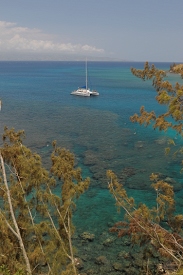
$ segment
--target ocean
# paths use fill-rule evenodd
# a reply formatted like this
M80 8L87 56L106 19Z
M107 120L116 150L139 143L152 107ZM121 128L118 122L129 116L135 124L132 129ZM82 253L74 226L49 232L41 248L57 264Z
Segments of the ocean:
M52 150L51 142L56 139L58 146L66 148L75 154L77 165L82 168L83 177L89 176L91 180L90 188L76 203L77 207L74 213L73 221L76 228L76 236L75 240L79 253L84 253L82 244L78 245L78 236L83 232L89 232L95 235L95 242L88 249L86 253L91 256L87 264L97 257L97 253L102 247L102 243L105 238L111 238L110 227L116 222L123 218L123 212L118 213L115 206L115 202L108 190L106 171L109 169L114 171L124 185L129 195L134 197L137 204L143 202L150 206L156 205L155 199L156 195L151 187L149 177L152 172L157 172L176 181L176 189L177 212L182 211L183 182L181 172L181 155L174 159L171 155L165 156L164 151L169 138L175 139L175 150L182 144L182 139L174 131L162 132L146 127L131 123L129 117L135 113L139 113L140 106L144 105L147 111L154 110L158 115L166 111L166 106L159 106L155 99L156 93L152 86L151 81L142 81L131 74L130 67L142 69L144 64L139 62L88 62L88 79L89 87L97 90L101 95L94 97L80 97L69 95L72 91L85 84L85 64L81 62L0 62L0 98L2 102L2 108L0 114L0 132L2 136L4 126L18 130L25 130L26 135L25 144L34 151L41 155L45 166L49 168L50 160L49 156ZM107 253L107 258L114 257L119 249L112 245L102 250L103 254ZM171 63L154 63L157 68L168 70ZM170 75L169 79L174 83L178 81L183 82L177 75Z

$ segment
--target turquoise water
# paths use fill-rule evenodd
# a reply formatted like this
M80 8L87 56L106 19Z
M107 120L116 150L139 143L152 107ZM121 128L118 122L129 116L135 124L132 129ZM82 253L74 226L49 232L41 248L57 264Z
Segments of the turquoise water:
M176 195L178 206L177 210L182 210L182 187L183 181L180 172L181 155L176 159L164 155L164 148L169 137L173 138L178 146L183 142L174 132L163 133L130 122L129 117L139 110L143 104L148 111L153 110L158 114L166 110L164 106L159 106L154 99L156 94L150 82L145 82L133 76L130 71L130 67L143 68L143 63L105 62L88 62L89 88L97 89L100 94L98 97L84 98L69 95L71 91L85 84L85 65L81 62L0 62L0 95L2 102L2 109L0 115L0 134L2 134L4 126L13 127L17 130L25 129L26 135L25 144L42 155L45 167L49 167L49 157L51 150L51 141L57 140L58 145L69 149L76 155L77 163L82 169L84 177L89 176L91 180L90 189L77 201L77 209L74 215L74 222L76 226L78 235L84 231L94 233L99 244L104 235L108 236L109 227L121 218L123 214L118 214L115 208L115 202L107 190L106 170L111 169L116 173L130 196L134 196L137 202L144 202L152 206L156 196L150 186L149 176L153 172L159 172L168 177L175 179L178 183ZM167 70L171 64L168 63L156 63L156 67ZM171 76L171 81L175 82L181 80L176 76ZM125 174L126 169L130 171L130 175ZM90 254L94 253L91 247Z

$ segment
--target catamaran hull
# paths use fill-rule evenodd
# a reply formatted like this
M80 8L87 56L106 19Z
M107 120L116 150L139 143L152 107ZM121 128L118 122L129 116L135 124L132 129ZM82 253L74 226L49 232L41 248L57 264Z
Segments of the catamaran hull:
M74 92L71 93L71 95L81 96L85 97L89 97L90 95L91 94L79 93L78 93L74 91Z
M96 96L100 94L96 91L90 91L89 89L85 90L87 89L79 89L70 93L72 94L70 95L82 96L87 97L92 96Z

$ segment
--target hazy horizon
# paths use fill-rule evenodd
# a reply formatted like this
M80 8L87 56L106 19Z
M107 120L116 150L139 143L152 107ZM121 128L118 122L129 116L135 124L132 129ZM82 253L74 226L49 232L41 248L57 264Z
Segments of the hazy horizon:
M183 20L182 14L183 8L183 0L178 0L174 1L170 0L156 0L152 1L142 0L137 1L135 0L77 0L79 1L71 0L64 1L56 0L52 1L48 0L31 1L15 0L1 0L0 19L0 60L29 61L79 60L83 60L86 58L93 60L135 61L173 62L183 62L182 46L183 42L182 30Z

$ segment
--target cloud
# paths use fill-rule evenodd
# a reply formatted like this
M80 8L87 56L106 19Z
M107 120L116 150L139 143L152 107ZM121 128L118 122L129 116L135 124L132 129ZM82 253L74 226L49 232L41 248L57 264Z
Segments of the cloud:
M17 24L10 22L0 21L0 51L7 52L32 52L39 53L37 52L46 53L50 53L54 52L63 53L80 53L78 54L87 53L94 54L98 53L100 54L104 53L104 49L99 49L94 46L77 44L67 43L59 43L54 41L52 36L44 33L38 29L31 29L17 26Z

